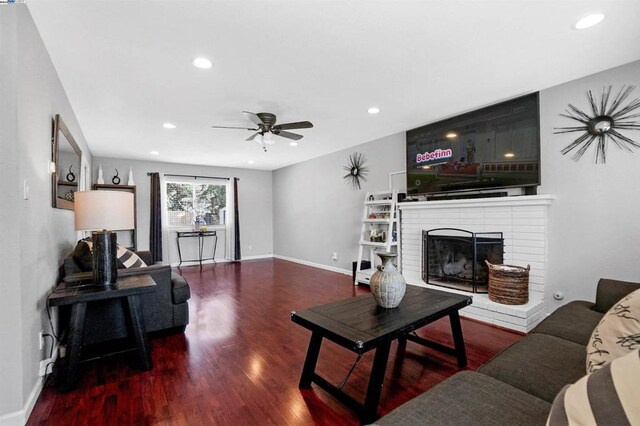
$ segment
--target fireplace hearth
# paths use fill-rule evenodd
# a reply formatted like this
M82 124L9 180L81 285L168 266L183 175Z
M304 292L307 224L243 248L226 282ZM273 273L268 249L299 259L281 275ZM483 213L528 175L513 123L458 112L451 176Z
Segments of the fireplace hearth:
M457 228L436 228L422 231L422 279L425 283L474 293L487 293L488 270L484 260L486 260L493 264L503 264L504 246L504 240L502 232L481 232L477 233Z

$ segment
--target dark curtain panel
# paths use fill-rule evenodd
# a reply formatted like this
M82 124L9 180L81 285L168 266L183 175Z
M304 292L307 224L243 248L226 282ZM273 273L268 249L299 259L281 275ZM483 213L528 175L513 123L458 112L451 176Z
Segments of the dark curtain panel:
M162 212L161 197L160 174L156 172L150 174L151 183L150 188L150 240L149 245L152 259L154 263L163 260L162 249Z
M241 254L239 217L238 194L238 178L233 178L234 192L234 249L234 253L233 260L237 261L241 259Z

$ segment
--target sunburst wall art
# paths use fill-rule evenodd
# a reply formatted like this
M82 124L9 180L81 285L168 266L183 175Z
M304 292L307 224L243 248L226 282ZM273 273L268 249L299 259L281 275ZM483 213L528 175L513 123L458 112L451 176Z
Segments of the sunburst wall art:
M578 132L583 132L580 136L562 150L562 154L565 155L573 151L572 159L578 161L595 141L596 147L595 162L606 163L607 144L610 139L619 148L632 153L635 148L640 148L640 144L621 134L618 130L640 130L640 122L632 119L640 117L640 113L634 113L640 106L640 99L637 98L623 105L629 96L634 90L636 86L623 86L610 104L612 86L604 87L599 103L590 90L586 93L592 110L592 116L569 104L564 114L559 115L580 122L578 126L556 128L555 134Z
M344 171L345 170L349 172L342 177L355 189L361 189L361 181L367 181L366 176L368 173L368 169L365 165L366 160L363 154L357 152L352 154L348 158L347 165L343 166Z

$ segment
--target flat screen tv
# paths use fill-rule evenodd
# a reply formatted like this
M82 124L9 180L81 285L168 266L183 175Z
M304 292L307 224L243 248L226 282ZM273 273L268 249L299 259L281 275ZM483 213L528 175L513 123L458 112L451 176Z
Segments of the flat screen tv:
M537 92L420 127L406 132L407 178L407 194L423 195L517 187L533 187L540 184L539 96Z

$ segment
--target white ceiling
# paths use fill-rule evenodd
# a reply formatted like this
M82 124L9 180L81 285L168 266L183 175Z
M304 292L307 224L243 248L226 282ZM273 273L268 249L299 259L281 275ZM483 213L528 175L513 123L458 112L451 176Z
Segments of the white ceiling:
M640 59L640 1L513 0L509 1L198 1L28 0L28 5L54 62L93 155L272 170L425 124L434 120ZM305 136L294 149L282 138L264 154L257 144L244 141L249 131L211 129L210 125L246 125L242 110L277 113L279 122L310 120L316 127L298 131ZM572 28L579 18L597 11L607 15L602 24L582 32ZM194 69L190 61L196 56L209 57L214 64L211 70ZM367 115L367 108L374 105L382 108L378 116ZM163 129L162 122L176 123L175 130Z

